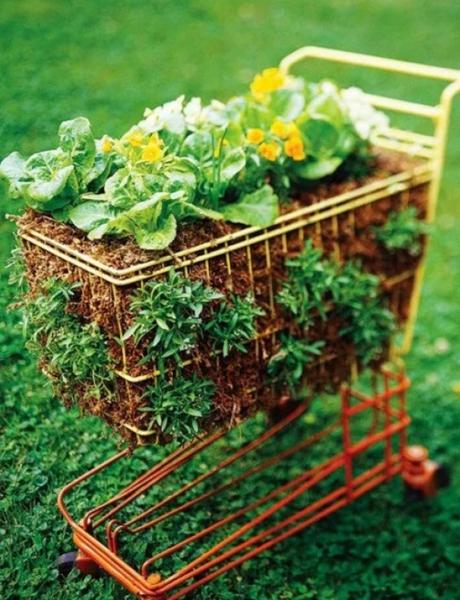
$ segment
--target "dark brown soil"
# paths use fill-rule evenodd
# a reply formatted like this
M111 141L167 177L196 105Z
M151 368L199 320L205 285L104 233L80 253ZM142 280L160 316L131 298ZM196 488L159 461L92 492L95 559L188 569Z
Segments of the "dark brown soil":
M260 339L249 344L247 353L232 352L227 358L213 357L204 340L195 355L195 361L186 370L194 369L215 381L217 389L212 415L204 425L208 429L221 425L231 426L257 410L274 406L286 395L286 390L276 390L265 382L267 361L278 349L280 332L294 327L274 300L285 277L284 260L302 250L305 239L311 238L314 244L340 260L359 259L367 270L380 276L391 308L401 323L407 319L414 278L413 273L420 259L405 252L389 253L373 238L372 228L385 222L389 212L409 204L416 206L421 217L426 210L427 188L426 183L341 215L319 221L272 238L269 243L262 241L231 252L228 259L223 255L201 262L192 265L183 274L193 279L199 279L226 293L232 291L242 295L252 291L258 305L265 309L265 316L258 319L257 328ZM84 319L98 323L107 336L109 350L117 370L133 377L150 373L155 369L155 364L139 365L144 347L127 340L123 348L117 341L131 324L130 299L138 285L115 286L67 262L28 242L24 242L24 252L32 295L39 287L41 282L50 277L81 283L73 309ZM160 254L140 250L132 240L88 241L83 233L70 226L56 222L44 215L29 211L19 221L20 226L30 228L116 268L123 268L157 258ZM349 378L355 359L353 347L338 334L343 325L332 315L324 323L319 319L308 335L312 338L325 340L326 344L322 359L307 368L305 378L313 392L335 388ZM148 418L140 412L146 385L152 382L132 383L117 377L117 401L95 400L82 391L80 403L82 410L103 418L131 440L136 439L124 425L129 424L141 429L146 427ZM289 210L314 204L324 199L414 167L419 162L386 152L378 154L373 174L360 180L323 184L303 193L289 206ZM173 252L205 242L239 229L238 226L219 222L201 221L181 228L172 248ZM152 441L165 441L154 435Z

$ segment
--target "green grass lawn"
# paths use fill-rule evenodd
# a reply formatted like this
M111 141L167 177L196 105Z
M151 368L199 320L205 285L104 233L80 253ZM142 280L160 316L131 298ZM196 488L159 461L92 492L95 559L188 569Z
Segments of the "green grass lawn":
M224 98L244 90L256 70L277 63L286 53L302 45L314 44L454 67L460 67L460 4L454 0L356 0L328 0L317 2L302 0L165 0L109 1L4 0L0 14L0 75L0 158L16 148L25 154L54 145L59 121L82 114L93 121L96 135L119 134L140 117L145 106L154 105L183 93ZM195 597L205 599L431 599L459 599L458 580L460 569L460 395L452 387L460 382L459 308L460 304L460 249L457 229L460 222L460 112L456 106L437 226L434 232L415 343L407 364L414 384L410 396L413 421L411 440L427 444L435 458L447 462L453 469L453 485L434 500L420 504L405 504L400 480L382 487L328 520L197 592ZM54 506L58 488L115 450L116 442L103 424L62 408L24 348L17 316L5 310L14 296L3 268L0 277L0 395L0 587L2 600L44 598L48 600L120 600L130 596L109 579L89 580L73 575L61 583L52 564L59 553L72 548L70 533ZM372 82L404 97L431 100L434 92L432 86L372 76ZM0 250L3 265L13 243L13 228L2 216L19 208L1 201ZM355 81L366 84L366 73L358 72ZM114 476L103 484L109 489L117 482ZM321 70L315 65L311 75L319 78Z

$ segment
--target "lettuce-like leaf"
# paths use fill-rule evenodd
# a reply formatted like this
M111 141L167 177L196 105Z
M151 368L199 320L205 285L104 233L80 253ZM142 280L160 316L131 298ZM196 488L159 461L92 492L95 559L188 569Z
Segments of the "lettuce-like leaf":
M16 199L21 197L21 178L23 178L26 161L18 152L13 152L2 160L0 164L0 178L6 181L9 186L8 195L12 198Z
M251 193L242 196L238 201L222 206L221 211L225 219L232 222L259 227L267 227L274 223L279 214L279 207L278 198L275 194L272 187L268 185L264 185L263 187Z
M304 179L313 180L317 180L322 178L335 172L342 163L344 159L338 157L329 158L310 161L303 164L300 164L295 167L295 171L298 176Z
M75 226L84 231L88 232L111 219L113 216L113 212L107 202L89 201L71 208L69 212L69 219Z
M72 160L78 179L83 189L86 181L88 172L92 169L96 154L96 147L89 120L84 117L78 117L74 119L62 122L58 132L61 148L69 154Z
M226 152L225 153L220 164L220 177L221 181L228 182L244 168L246 163L246 156L242 147L235 147Z

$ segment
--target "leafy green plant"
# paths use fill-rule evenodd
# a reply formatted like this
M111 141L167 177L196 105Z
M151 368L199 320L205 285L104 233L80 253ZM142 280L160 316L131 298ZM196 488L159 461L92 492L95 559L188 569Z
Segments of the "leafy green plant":
M75 401L78 390L78 384L85 384L88 388L86 393L94 397L111 399L114 394L114 378L105 338L97 325L93 323L82 323L77 316L68 312L68 305L72 300L78 285L70 284L54 279L50 279L44 282L38 295L26 299L23 304L25 334L28 338L28 348L39 353L45 358L45 368L57 386L70 401Z
M194 372L191 377L175 376L173 380L169 381L162 377L158 378L155 385L150 386L146 389L145 398L150 404L140 409L141 411L152 415L148 428L153 429L155 425L165 434L183 442L195 437L199 433L200 421L210 413L212 406L212 400L215 393L215 384L210 380L201 378Z
M354 156L370 156L369 135L375 130L386 126L385 117L373 109L359 90L341 90L331 82L309 83L300 78L288 77L277 69L267 69L253 79L250 94L234 98L225 104L214 101L204 107L199 97L186 102L183 96L145 113L144 118L117 140L108 136L95 140L88 119L80 117L62 123L58 130L59 146L55 149L37 153L24 160L16 151L0 162L0 178L7 181L11 199L21 198L32 208L74 225L88 234L89 239L99 239L105 236L133 236L140 247L150 250L161 250L170 245L181 222L205 218L220 219L251 226L266 227L274 223L279 213L279 194L284 201L288 196L291 182L316 180L335 172Z
M356 352L361 361L366 364L381 355L395 326L394 316L386 307L381 296L378 277L363 271L359 264L350 262L342 266L330 259L323 256L321 251L314 248L310 239L306 241L303 251L299 256L286 261L288 277L277 297L277 301L290 313L296 322L304 328L309 326L316 315L326 319L326 308L339 314L346 324L339 333L350 338L355 346Z
M346 324L341 330L341 334L350 338L354 345L356 353L364 365L381 356L391 335L395 329L395 319L393 313L387 309L382 299L379 287L379 278L363 271L357 263L349 262L343 266L334 282L332 293L335 308Z
M289 334L282 334L280 338L280 348L270 359L267 367L268 375L275 383L286 386L292 391L296 392L301 381L306 366L314 360L314 358L320 356L325 344L324 341L312 341L307 339L297 338Z
M336 273L336 265L322 257L322 252L314 247L311 240L307 240L301 253L296 257L287 259L285 263L288 274L288 279L283 285L277 296L278 303L284 307L301 326L307 327L311 324L314 314L318 314L323 318L325 317L326 297L333 283Z
M249 294L244 298L234 294L230 299L230 303L220 303L216 310L214 310L211 317L204 325L204 329L212 339L214 347L222 351L224 358L233 349L243 352L247 351L245 343L256 335L255 319L265 314L263 310L255 304L253 296Z
M428 228L427 224L418 218L417 209L410 205L409 207L396 211L391 212L385 224L379 227L374 227L373 230L375 237L383 246L391 252L402 250L407 250L411 255L415 256L419 254L421 249L421 235L427 233Z
M167 359L173 359L178 365L182 365L182 353L190 352L197 344L198 336L202 323L202 312L205 305L222 298L222 294L205 286L202 282L189 280L182 277L172 268L165 279L157 281L150 281L137 291L131 301L131 310L133 314L133 323L122 338L125 340L132 337L137 344L145 339L146 345L142 363L146 363L154 360L163 371Z

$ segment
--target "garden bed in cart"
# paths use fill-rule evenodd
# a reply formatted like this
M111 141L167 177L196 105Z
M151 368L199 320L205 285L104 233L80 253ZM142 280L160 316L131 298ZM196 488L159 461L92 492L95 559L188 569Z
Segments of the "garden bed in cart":
M145 113L145 118L118 140L106 136L95 141L88 121L82 117L60 124L59 148L23 158L15 152L0 164L0 175L9 181L11 196L24 198L29 208L17 221L28 288L23 301L30 344L40 355L40 364L67 405L77 404L85 411L101 417L134 443L184 441L206 431L230 427L260 409L274 411L322 391L333 391L365 367L375 368L388 358L394 332L405 327L417 297L419 268L424 250L432 167L428 138L389 128L387 118L371 106L365 94L355 89L342 90L330 82L310 83L269 68L254 78L250 95L204 106L196 98L187 103L182 98Z
M407 250L393 251L377 240L373 229L383 226L391 213L413 207L419 220L426 216L429 171L421 160L388 151L378 151L372 174L360 179L324 182L300 193L272 228L260 229L213 221L206 221L183 226L169 252L141 250L132 240L89 241L81 231L33 211L26 213L18 222L32 293L38 294L43 281L52 278L76 284L68 309L87 322L96 323L106 337L110 357L116 375L113 396L96 398L91 392L91 382L67 394L65 382L54 380L58 391L70 400L77 394L82 409L104 418L125 436L148 439L150 415L139 410L146 405L145 392L159 374L154 360L141 364L146 342L137 345L132 338L122 339L134 320L131 302L136 290L146 282L167 277L170 267L187 279L200 281L227 296L252 294L264 314L257 317L254 339L246 341L244 351L232 349L227 356L214 352L209 340L205 337L186 361L185 373L197 372L217 385L210 416L200 424L206 428L232 425L259 409L273 407L289 395L289 385L274 385L267 377L267 364L280 350L282 334L288 332L302 338L304 330L275 299L290 275L285 260L300 255L307 239L326 256L342 264L358 258L364 271L377 275L381 292L401 327L407 320L417 267L422 257L422 244L414 254ZM302 378L311 393L335 389L360 366L359 351L348 336L343 336L344 320L332 307L326 320L317 315L309 328L308 340L325 343L318 355L313 354L303 370ZM387 358L388 343L372 359L376 363ZM52 376L45 359L43 368ZM152 437L159 438L157 429Z

